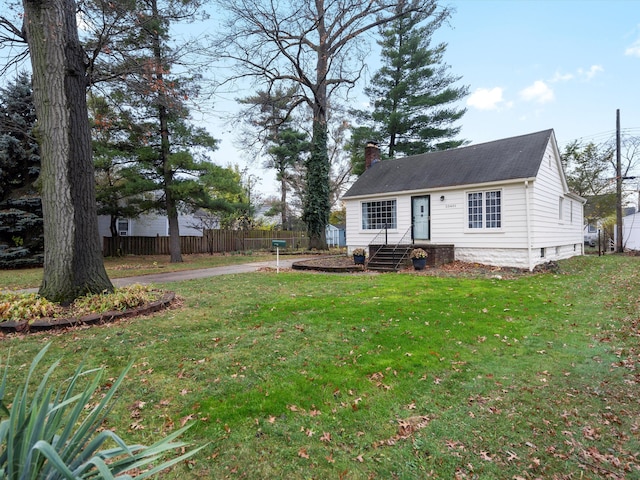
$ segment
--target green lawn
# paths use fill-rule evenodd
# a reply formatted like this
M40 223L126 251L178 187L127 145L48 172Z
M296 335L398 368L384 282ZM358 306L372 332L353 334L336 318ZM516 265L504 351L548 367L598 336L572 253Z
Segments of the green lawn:
M210 443L200 454L161 478L338 479L447 478L640 478L640 388L638 384L640 257L590 256L560 262L560 272L525 276L514 280L428 277L408 274L344 275L281 272L234 275L170 284L182 300L179 307L147 317L67 332L0 337L1 352L10 352L9 391L44 344L53 343L47 359L63 359L58 376L70 375L79 361L107 368L107 377L114 378L130 359L136 360L107 426L130 440L147 444L187 422L195 423L185 438L196 445Z

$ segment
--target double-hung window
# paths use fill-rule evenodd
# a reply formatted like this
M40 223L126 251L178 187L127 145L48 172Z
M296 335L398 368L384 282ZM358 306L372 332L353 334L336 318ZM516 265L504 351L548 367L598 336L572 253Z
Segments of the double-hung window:
M128 236L129 234L129 220L127 219L118 219L117 222L117 227L118 235L121 236Z
M397 228L396 200L384 200L380 201L362 202L362 230L380 230L384 228L391 229Z
M469 192L467 195L467 203L468 229L497 229L501 228L502 217L501 216L501 190L491 191Z

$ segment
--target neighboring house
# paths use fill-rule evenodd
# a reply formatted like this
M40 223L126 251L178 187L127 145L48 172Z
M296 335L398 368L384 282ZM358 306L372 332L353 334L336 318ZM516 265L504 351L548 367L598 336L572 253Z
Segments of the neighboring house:
M600 222L595 223L589 222L584 226L583 231L584 244L593 247L597 245L598 241L600 226Z
M379 151L375 145L368 144L365 154L367 169L345 194L347 243L349 250L378 243L386 237L385 244L410 243L424 245L453 244L455 260L501 266L533 269L538 264L583 254L583 198L569 192L553 130L545 131L469 146L379 162Z
M326 228L326 238L328 246L333 247L346 247L346 234L345 230L343 226L337 226L329 224Z
M169 236L167 215L153 214L144 214L137 218L133 219L117 219L117 226L118 234L122 236ZM195 215L191 214L179 214L178 217L180 236L203 236L202 228L198 228L202 223L200 219ZM111 237L110 226L110 216L100 215L98 219L99 233L100 237ZM205 228L217 228L214 225Z
M640 250L640 213L634 213L636 214L628 215L622 218L623 248L631 250Z

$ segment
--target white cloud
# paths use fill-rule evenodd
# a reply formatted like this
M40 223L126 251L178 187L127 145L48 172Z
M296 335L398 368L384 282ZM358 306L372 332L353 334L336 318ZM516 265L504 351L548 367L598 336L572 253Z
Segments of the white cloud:
M625 55L631 56L640 57L640 39L635 41L632 45L625 50Z
M554 92L544 81L539 80L534 82L531 86L527 87L520 92L520 96L527 101L534 101L540 103L546 103L552 101L554 98Z
M592 65L589 70L586 71L582 69L578 69L578 74L582 77L586 78L586 80L590 80L597 74L604 71L604 68L600 65Z
M491 89L483 88L476 89L470 96L466 102L468 106L476 108L480 110L497 110L501 104L504 104L504 100L502 96L504 90L500 87L495 87Z
M568 81L573 79L574 75L570 73L564 73L556 72L550 81L551 83L562 82Z

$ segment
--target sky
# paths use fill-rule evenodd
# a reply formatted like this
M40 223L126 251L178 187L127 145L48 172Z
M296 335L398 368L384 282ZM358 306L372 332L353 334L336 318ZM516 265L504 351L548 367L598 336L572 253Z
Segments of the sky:
M468 110L459 123L462 127L460 136L474 144L553 128L560 148L574 140L601 143L615 138L616 112L619 108L623 135L640 136L640 0L449 0L447 4L455 10L448 25L442 26L434 35L432 44L443 42L447 44L444 60L451 74L462 77L459 84L468 85L470 94L458 105ZM241 161L241 153L233 148L234 134L225 124L218 121L214 134L221 140L220 150L214 154L215 158ZM260 178L257 187L264 195L274 194L278 189L271 175L254 162L249 169ZM230 107L222 101L222 111Z
M460 137L474 144L553 128L560 148L574 140L601 143L615 138L616 112L619 108L622 135L640 136L640 0L444 0L440 3L454 9L450 21L435 32L431 45L443 42L448 44L443 58L451 74L462 77L458 85L468 85L470 94L456 106L468 109L458 124L462 127ZM238 149L237 127L229 122L229 116L237 107L236 98L254 94L252 90L230 92L215 99L215 105L195 120L220 140L219 148L213 155L213 161L224 166L236 164L248 168L257 184L253 187L264 197L277 194L277 183L272 172L263 169L260 161L246 158L246 154ZM362 94L351 97L353 107L363 108L366 98ZM367 78L379 67L372 53ZM204 30L215 30L214 26L205 25Z
M640 1L634 0L530 0L457 0L450 3L456 10L451 19L451 28L443 27L437 34L439 40L448 43L445 58L452 72L463 77L461 81L470 86L470 94L464 102L468 110L462 120L462 136L476 143L553 128L560 147L576 139L598 143L615 137L616 109L620 110L621 128L625 134L640 135Z

